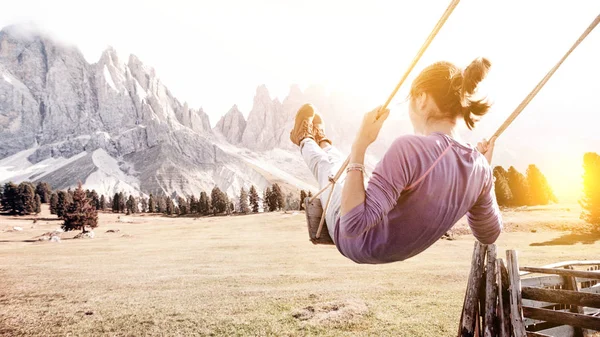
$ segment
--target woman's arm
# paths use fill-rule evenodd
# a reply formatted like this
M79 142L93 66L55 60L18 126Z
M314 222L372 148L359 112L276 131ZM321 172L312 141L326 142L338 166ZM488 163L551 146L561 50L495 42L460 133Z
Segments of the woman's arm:
M351 238L360 236L374 226L380 223L389 212L396 204L401 193L411 180L411 164L408 160L416 154L414 138L406 135L395 140L377 165L365 191L362 171L352 170L348 172L342 192L341 216L339 230L341 236ZM366 115L361 130L352 148L350 159L350 164L363 164L366 149L376 137L383 122L375 119L377 109ZM383 120L387 117L388 111L383 114Z
M365 193L363 172L356 170L352 170L347 172L345 183L342 191L341 212L342 217L355 207L365 202ZM350 158L350 163L364 165L364 159L367 147L363 144L355 144L352 147Z
M389 115L389 109L382 110L382 114L378 119L377 116L380 110L380 106L372 111L365 114L361 127L352 147L350 158L350 164L355 164L364 165L364 159L366 151L369 145L375 141L383 124ZM363 172L358 170L352 170L347 172L345 183L342 191L341 212L342 217L357 206L365 202L365 193L363 176Z

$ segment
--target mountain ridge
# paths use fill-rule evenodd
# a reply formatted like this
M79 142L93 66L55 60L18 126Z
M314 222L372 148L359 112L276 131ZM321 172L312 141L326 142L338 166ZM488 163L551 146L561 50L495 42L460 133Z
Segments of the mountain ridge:
M124 63L113 47L106 47L97 62L88 63L76 47L62 45L40 32L21 34L19 27L10 26L0 31L0 139L8 141L0 143L0 181L47 180L56 188L73 187L81 180L86 186L96 186L99 191L109 194L122 190L139 194L191 195L217 186L231 195L239 194L239 189L254 184L263 190L273 180L293 180L289 188L315 188L316 183L287 136L295 111L305 100L299 87L291 87L289 96L282 101L272 99L265 84L257 86L253 106L246 120L235 104L212 129L208 115L201 109L193 109L175 97L156 75L156 71L132 53ZM289 170L292 174L274 168L272 164ZM280 172L275 176L267 171Z

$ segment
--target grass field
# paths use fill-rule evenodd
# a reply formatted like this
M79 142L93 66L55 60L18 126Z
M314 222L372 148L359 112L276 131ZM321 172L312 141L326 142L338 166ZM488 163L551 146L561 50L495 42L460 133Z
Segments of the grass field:
M332 246L313 246L308 240L303 213L292 214L274 213L243 216L199 218L172 218L156 216L120 216L103 212L94 239L68 240L77 233L63 233L61 243L35 242L36 237L61 225L44 211L35 225L32 218L0 217L0 336L104 335L127 336L159 335L254 336L451 336L456 334L469 270L474 239L466 231L464 223L457 225L455 240L440 240L424 253L407 261L385 265L358 265L344 258ZM584 225L578 218L580 210L557 206L548 208L526 209L505 212L506 230L497 242L500 256L507 249L518 249L521 263L534 266L575 259L598 259L600 252L600 237L580 232ZM119 233L105 233L110 229L120 229ZM12 231L13 226L21 226L23 231Z

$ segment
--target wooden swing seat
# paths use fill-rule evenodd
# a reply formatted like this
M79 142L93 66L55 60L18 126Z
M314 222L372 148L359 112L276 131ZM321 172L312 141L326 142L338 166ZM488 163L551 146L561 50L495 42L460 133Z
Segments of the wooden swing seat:
M320 198L316 198L311 202L310 197L306 197L304 201L305 205L305 211L309 236L310 241L315 245L319 244L326 245L335 245L328 231L326 223L324 223L321 234L317 239L317 233L321 219L324 214L322 204Z

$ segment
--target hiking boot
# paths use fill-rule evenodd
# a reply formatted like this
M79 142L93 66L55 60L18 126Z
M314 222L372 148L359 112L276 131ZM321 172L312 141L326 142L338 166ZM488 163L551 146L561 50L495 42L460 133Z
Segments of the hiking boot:
M311 104L304 104L298 111L295 118L295 123L294 127L290 133L290 140L296 145L300 146L301 141L307 138L315 139L313 132L313 119L315 115L314 108Z
M326 137L325 134L324 129L324 125L323 121L321 117L318 113L315 113L315 115L313 119L313 133L315 137L315 140L320 146L321 142L326 142L332 145L332 144L331 140Z

